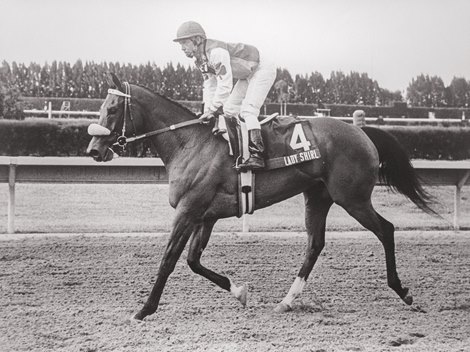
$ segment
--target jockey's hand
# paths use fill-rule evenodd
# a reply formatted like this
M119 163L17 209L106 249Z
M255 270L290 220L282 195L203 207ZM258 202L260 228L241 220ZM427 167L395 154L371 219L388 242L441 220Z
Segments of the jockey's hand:
M208 111L202 114L199 118L203 124L207 124L211 122L215 116L213 111Z

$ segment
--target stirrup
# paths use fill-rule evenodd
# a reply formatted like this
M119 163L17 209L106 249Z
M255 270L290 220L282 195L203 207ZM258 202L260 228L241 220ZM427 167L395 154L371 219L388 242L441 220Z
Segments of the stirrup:
M225 129L221 129L216 126L212 130L212 134L216 136L222 135L223 134L227 132L227 130Z
M261 170L265 168L265 163L263 158L256 156L250 156L250 158L246 161L243 163L236 165L236 169L242 172L248 170ZM251 161L250 163L250 159L253 160L257 160L260 162L258 163Z

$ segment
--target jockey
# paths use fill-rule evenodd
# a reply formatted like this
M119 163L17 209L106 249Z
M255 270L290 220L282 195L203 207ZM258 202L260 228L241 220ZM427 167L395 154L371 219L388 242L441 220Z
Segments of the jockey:
M204 79L203 92L204 112L200 119L206 122L212 120L217 110L223 107L224 115L229 116L239 117L245 121L249 132L249 147L250 157L244 163L239 165L242 170L262 169L265 165L263 155L264 147L258 115L269 91L276 77L276 69L274 65L261 58L258 50L253 46L240 43L227 43L217 40L207 39L204 29L198 22L189 21L182 24L177 31L177 37L173 40L179 43L186 56L190 58L195 58L195 63L202 73Z

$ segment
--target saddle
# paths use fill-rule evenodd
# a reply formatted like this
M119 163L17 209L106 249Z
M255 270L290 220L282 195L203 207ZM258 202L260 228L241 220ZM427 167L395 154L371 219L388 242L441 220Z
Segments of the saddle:
M304 119L300 119L294 116L279 116L277 113L269 116L260 116L261 131L264 142L265 150L265 169L258 172L262 172L285 167L291 167L298 164L321 158L316 139L308 120ZM239 172L239 217L246 213L251 214L254 212L254 190L255 174L250 170L241 173L237 166L249 158L248 143L248 131L244 122L241 118L229 117L220 114L218 122L218 127L227 131L222 136L228 141L230 154L235 158L235 167Z

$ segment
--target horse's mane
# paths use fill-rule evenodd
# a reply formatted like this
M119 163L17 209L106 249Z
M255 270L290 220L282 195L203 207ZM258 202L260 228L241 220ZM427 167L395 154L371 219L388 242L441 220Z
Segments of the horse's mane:
M154 91L147 87L140 85L136 84L134 85L145 90L157 96L162 98L167 101L177 106L190 113L191 115L196 116L196 114L188 108L183 105L182 104L167 97L160 93Z

